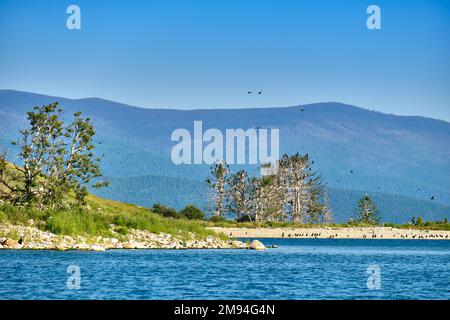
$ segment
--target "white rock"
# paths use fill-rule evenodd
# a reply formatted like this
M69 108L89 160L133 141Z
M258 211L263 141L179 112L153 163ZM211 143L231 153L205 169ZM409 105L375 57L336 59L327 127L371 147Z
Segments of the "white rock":
M91 249L95 251L100 251L98 252L102 251L104 251L107 250L103 247L99 245L93 245L92 244Z
M263 243L258 240L253 240L249 246L249 249L256 250L266 250L266 248L263 244Z

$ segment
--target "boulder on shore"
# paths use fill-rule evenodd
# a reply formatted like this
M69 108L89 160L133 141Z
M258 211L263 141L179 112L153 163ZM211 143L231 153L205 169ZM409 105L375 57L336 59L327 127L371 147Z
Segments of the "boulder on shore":
M97 245L92 245L91 248L91 250L101 252L101 251L105 251L106 250L103 246Z
M256 250L266 250L266 248L263 243L258 240L253 240L249 246L249 249Z

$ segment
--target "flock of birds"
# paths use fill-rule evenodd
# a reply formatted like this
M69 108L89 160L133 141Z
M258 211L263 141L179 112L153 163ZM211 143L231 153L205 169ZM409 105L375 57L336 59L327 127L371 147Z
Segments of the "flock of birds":
M298 105L300 113L305 111L305 109L302 105ZM263 93L262 89L261 91L257 91L254 93L260 95ZM430 200L435 200L435 195L430 196ZM265 127L261 126L257 126L256 129L262 129ZM350 174L354 174L355 173L354 170L349 170ZM253 91L250 90L246 93L249 94L253 94ZM97 141L97 143L101 145L104 142L102 141ZM335 181L338 183L341 183L341 180L339 179ZM381 190L381 186L379 186L378 185L377 190ZM418 187L417 191L421 191L420 187L419 189ZM314 164L314 161L312 161L311 164Z
M399 238L406 239L416 239L414 238L421 239L448 239L448 235L438 234L429 234L423 235L413 234L409 236L408 234L400 234ZM321 237L322 233L316 233L312 232L311 234L307 233L293 233L295 234L288 233L287 236L289 238L293 237L302 238L314 238L316 239ZM378 238L377 234L373 234L369 235L367 234L363 234L362 239L374 238L372 239ZM327 235L322 238L334 239L340 237L337 233L335 234ZM286 236L285 232L282 232L282 238L285 238ZM234 234L230 231L229 235L231 238ZM383 239L383 233L378 237ZM347 234L347 238L351 238L349 234ZM394 238L399 235L393 234ZM249 232L245 232L246 236Z
M300 112L304 112L305 110L305 108L303 106L299 105L299 108ZM435 200L435 195L432 195L430 198L430 200ZM349 170L350 174L354 174L355 173L354 170ZM257 126L256 129L259 129L265 128L261 126ZM253 94L253 92L252 91L248 91L247 94ZM262 94L263 91L258 91L257 94ZM339 179L335 182L340 183L341 183L341 180ZM381 188L381 186L379 186L378 185L377 190L380 190ZM421 191L420 187L419 189L418 187L417 191ZM311 164L314 164L314 161L312 161Z
M448 239L448 235L438 234L434 234L420 235L414 234L409 238L413 239L417 238L418 239L425 239L429 238L434 239L440 239L438 238L445 239L443 238ZM298 233L290 234L290 233L286 235L288 238L295 237L317 238L321 237L322 233L310 233L312 234L307 233L303 234L304 233ZM377 234L373 234L369 235L367 234L363 234L362 238L364 239L371 238L378 238ZM336 234L327 235L326 237L332 239L339 237L339 236L336 232ZM408 239L408 234L400 234L400 238L404 239ZM284 232L282 234L282 239L286 236ZM378 237L383 238L382 234ZM347 235L348 238L351 235Z

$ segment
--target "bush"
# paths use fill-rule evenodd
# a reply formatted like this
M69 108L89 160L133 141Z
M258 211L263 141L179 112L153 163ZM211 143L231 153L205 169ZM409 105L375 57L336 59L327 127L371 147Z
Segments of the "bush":
M120 227L116 227L115 231L120 234L122 235L126 235L128 234L128 230L127 228L123 226L118 226Z
M223 222L227 220L221 216L211 216L208 220L208 221L213 222Z
M250 222L254 221L252 217L248 215L244 215L235 220L238 222Z
M202 211L198 208L192 205L189 205L187 206L179 212L180 216L187 219L192 220L203 220L206 218L205 217Z
M180 217L180 215L175 209L167 207L161 204L154 204L152 208L152 211L155 213L160 215L164 217L171 218L179 219Z

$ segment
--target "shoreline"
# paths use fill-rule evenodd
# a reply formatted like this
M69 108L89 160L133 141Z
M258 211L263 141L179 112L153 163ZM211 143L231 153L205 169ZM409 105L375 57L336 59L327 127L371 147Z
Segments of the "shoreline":
M47 250L66 251L70 250L89 251L102 251L116 249L171 249L175 250L194 249L251 249L251 246L241 241L231 239L227 240L222 240L217 237L209 236L204 239L198 239L192 234L191 239L180 239L166 233L155 234L145 230L130 229L126 236L115 233L113 237L90 236L92 237L77 236L59 235L30 226L12 225L0 224L0 250ZM13 238L22 238L22 244ZM114 230L114 226L111 226L111 230Z
M323 239L388 239L421 240L450 240L450 231L444 230L430 230L408 229L402 229L387 227L332 227L310 228L262 228L218 227L210 227L209 229L218 233L222 233L233 238L272 238Z

